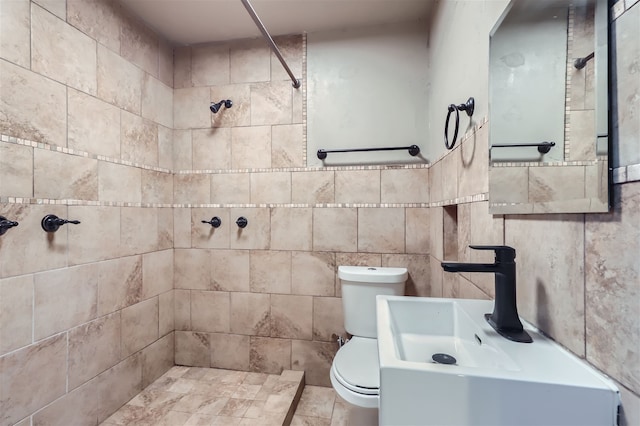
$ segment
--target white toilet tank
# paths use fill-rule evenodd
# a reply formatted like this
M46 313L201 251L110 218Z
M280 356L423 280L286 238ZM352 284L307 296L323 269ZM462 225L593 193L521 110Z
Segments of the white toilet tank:
M376 317L376 295L403 295L405 282L408 276L407 268L347 266L338 266L338 276L341 281L341 289L344 317L345 330L355 336L377 338Z

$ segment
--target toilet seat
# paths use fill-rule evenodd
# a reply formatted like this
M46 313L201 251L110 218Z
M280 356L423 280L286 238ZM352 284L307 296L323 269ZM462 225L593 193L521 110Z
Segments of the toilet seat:
M358 337L354 336L339 350L334 358L330 374L333 385L340 396L349 402L362 407L377 408L378 404L380 380L377 344L377 339Z

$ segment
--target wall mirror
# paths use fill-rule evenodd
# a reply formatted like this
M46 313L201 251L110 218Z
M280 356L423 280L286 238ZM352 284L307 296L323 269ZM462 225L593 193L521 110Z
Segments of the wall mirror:
M608 17L606 0L512 0L492 31L490 43L489 102L490 146L489 211L494 214L570 213L605 212L609 210L609 177L608 154L609 140L608 83Z

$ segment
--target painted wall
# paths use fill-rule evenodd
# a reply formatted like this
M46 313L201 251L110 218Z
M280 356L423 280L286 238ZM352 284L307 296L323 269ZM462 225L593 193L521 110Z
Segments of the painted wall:
M0 12L0 215L20 223L0 238L0 424L98 424L173 365L173 273L172 158L172 51L161 39L122 12L113 2L45 1L1 1ZM46 213L82 221L79 225L65 225L49 236L39 226Z
M423 23L410 24L406 24L328 33L313 33L308 35L308 105L309 111L307 137L307 165L317 167L324 164L316 155L318 149L336 149L409 146L414 144L423 147L427 144L426 136L427 122L426 112L428 101L426 87L427 51L426 34ZM428 157L412 157L405 150L388 152L338 154L328 155L324 165L400 163L425 163Z

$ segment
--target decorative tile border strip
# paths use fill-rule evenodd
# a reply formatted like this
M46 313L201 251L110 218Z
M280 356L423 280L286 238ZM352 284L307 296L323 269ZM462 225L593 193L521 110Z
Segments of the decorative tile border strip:
M571 124L570 120L571 114L571 101L572 73L568 70L572 70L574 58L573 53L574 36L575 16L575 6L572 2L569 7L567 27L567 40L566 49L567 57L565 77L565 89L564 134L564 158L565 160L570 158L571 136Z
M613 184L619 184L640 181L640 163L634 164L620 167L613 169Z
M431 165L422 163L416 163L414 164L386 165L372 165L350 166L305 167L270 168L240 169L222 169L200 170L178 170L174 172L177 175L206 174L224 174L247 173L266 173L289 172L306 172L329 171L352 171L375 170L415 169L428 169Z
M173 170L143 164L125 160L118 159L97 154L93 154L83 151L41 142L37 142L2 134L0 134L0 141L3 142L26 146L34 148L52 151L80 157L94 159L107 162L128 166L165 173L173 173Z
M603 159L597 159L599 160L577 161L548 162L492 162L491 166L496 168L503 167L554 167L577 166L587 166L596 165L599 161L603 161Z
M470 129L465 132L460 138L460 142L454 149L446 151L440 155L436 160L430 161L430 165L434 164L444 159L448 155L454 152L464 143L469 139L473 137L476 133L488 123L488 116L484 116Z
M302 86L301 88L303 97L302 102L302 122L303 126L302 143L302 165L306 166L308 165L307 160L307 104L307 34L305 31L302 35L303 50L302 51Z

